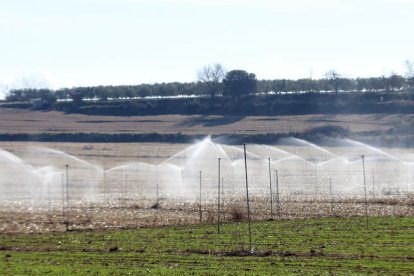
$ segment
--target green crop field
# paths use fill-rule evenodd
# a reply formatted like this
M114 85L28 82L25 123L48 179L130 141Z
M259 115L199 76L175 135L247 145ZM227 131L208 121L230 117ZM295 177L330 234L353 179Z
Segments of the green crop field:
M248 227L246 222L235 222L221 225L219 235L216 225L197 225L142 228L138 229L102 231L74 231L62 233L32 234L1 234L0 239L0 272L11 275L80 274L112 274L110 275L152 273L169 275L174 274L240 274L244 273L265 274L376 274L380 273L409 275L414 273L414 217L393 217L369 218L369 228L362 217L334 218L272 221L252 222L252 252L249 247Z

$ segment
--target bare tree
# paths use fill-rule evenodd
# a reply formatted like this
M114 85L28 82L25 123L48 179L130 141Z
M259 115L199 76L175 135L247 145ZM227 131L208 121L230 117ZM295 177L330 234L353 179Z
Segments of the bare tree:
M405 63L406 71L405 75L407 82L407 83L409 90L414 91L414 62L410 61L411 60L406 60Z
M334 70L331 70L326 73L325 74L326 79L333 85L335 92L336 95L338 95L339 83L341 76L339 73Z
M219 93L221 85L221 83L226 73L226 72L222 65L218 63L215 64L207 65L197 72L197 76L198 80L206 84L207 89L209 94L212 99Z
M8 85L3 83L0 83L0 99L3 99L9 91Z
M11 86L12 89L48 89L52 86L51 85L48 80L43 74L39 73L34 74L22 76L19 78L15 79Z
M409 77L414 77L414 62L410 61L411 60L406 60L405 62L406 72L406 76Z

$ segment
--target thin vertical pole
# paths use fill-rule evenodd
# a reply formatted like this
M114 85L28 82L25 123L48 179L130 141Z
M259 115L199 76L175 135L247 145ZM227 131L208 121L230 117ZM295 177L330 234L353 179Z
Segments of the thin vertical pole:
M234 169L232 165L232 190L233 196L235 193L235 180Z
M156 202L159 203L159 184L157 181L156 186Z
M273 216L273 200L272 185L271 168L271 158L268 158L268 163L269 179L270 195L270 215Z
M128 187L128 174L126 174L125 177L124 193L124 200L125 208L127 207L127 203Z
M199 174L199 220L201 224L202 222L202 192L201 194L202 190L202 171L200 171Z
M220 187L221 185L220 180L221 182L220 168L221 158L218 158L218 192L217 197L218 195L217 204L217 231L219 235L220 233Z
M181 168L181 185L184 185L185 181L184 180L184 168Z
M372 189L373 197L375 197L375 170L376 169L372 168Z
M124 191L127 196L128 192L128 174L126 174L125 177L125 191Z
M314 186L315 198L318 194L317 179L317 166L315 162L314 167ZM316 198L315 199L316 201Z
M224 177L222 177L221 180L221 195L222 199L221 204L221 209L223 212L223 220L225 220L225 215L226 215L224 207L225 207L225 199L224 182Z
M224 202L225 190L224 181L224 177L221 177L221 187L222 199L223 204Z
M278 218L280 221L281 217L281 211L280 204L279 187L279 183L278 170L275 170L276 180L276 193L277 209Z
M332 216L335 216L334 209L334 202L333 198L332 185L332 181L330 177L329 179L330 192L331 202L331 212Z
M68 217L69 201L69 177L68 173L69 165L66 165L66 222L65 220L66 227L66 231L68 231L68 223L69 225Z
M103 185L104 201L106 201L107 197L106 182L106 173L104 168L103 173Z
M366 224L367 229L368 227L368 207L367 192L366 185L365 168L365 156L363 155L360 157L362 158L363 172L364 189L365 203L365 210Z
M276 187L276 169L275 171L274 169L273 174L274 187ZM275 191L272 197L272 200L276 202L277 204L276 197L276 193ZM277 209L277 206L276 207Z
M62 172L61 177L61 183L62 199L62 216L64 221L66 220L66 216L65 203L65 186L64 179L64 175Z
M47 190L48 196L48 211L51 212L51 183L52 182L48 181L48 192Z
M136 166L136 185L134 186L139 187L139 164L137 161ZM137 160L139 160L139 151L137 151Z
M248 222L249 240L249 247L251 253L252 251L252 239L251 228L250 209L249 197L248 180L247 161L246 148L246 144L244 144L244 152L245 166L245 170L246 194L247 208Z
M66 165L66 204L68 207L69 203L69 177L68 173L69 165Z

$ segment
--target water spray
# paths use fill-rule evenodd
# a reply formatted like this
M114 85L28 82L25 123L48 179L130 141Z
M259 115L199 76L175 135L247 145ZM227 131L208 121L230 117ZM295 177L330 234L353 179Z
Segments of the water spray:
M336 157L323 161L319 155L332 157L322 152L317 152L308 144L287 149L301 154L303 158L290 153L282 158L271 147L264 145L253 145L243 153L243 147L217 145L211 142L190 146L182 155L175 155L175 159L169 158L170 163L162 162L162 166L154 165L144 162L130 162L105 170L106 163L99 170L89 163L63 153L59 154L48 150L44 152L67 160L52 160L57 167L44 165L50 158L35 156L28 158L29 162L35 162L36 169L10 154L0 151L0 161L2 165L0 172L1 199L12 200L25 207L29 201L38 204L42 212L59 212L58 227L64 231L65 224L67 231L74 230L80 218L73 216L75 211L86 210L89 203L105 208L112 204L116 193L125 194L125 206L136 192L146 199L156 196L157 202L166 198L173 204L180 200L189 200L191 208L198 210L201 224L207 204L213 208L213 214L217 213L218 232L226 231L220 221L226 221L229 204L235 200L243 200L243 186L238 186L243 179L243 165L250 178L246 178L246 197L250 204L249 194L261 199L253 202L252 217L255 218L254 207L259 208L262 215L280 219L290 216L315 216L314 208L319 208L317 215L321 212L335 216L341 215L340 206L345 205L350 201L338 201L342 196L350 198L356 196L358 200L352 203L352 215L360 214L362 227L369 223L369 215L382 214L396 215L405 211L410 202L401 196L412 193L412 172L414 164L414 155L410 157L412 161L400 161L371 148L372 157L367 147L361 152L354 144L339 146L335 150ZM370 198L383 197L388 199L384 205L370 205ZM301 209L297 201L304 200L301 204L313 202L317 197L319 202L311 203L311 212ZM288 196L299 200L287 201L281 206L282 196ZM279 176L276 167L281 171L283 189L279 192ZM216 175L217 157L221 157L217 177ZM207 202L211 196L217 198L217 208L215 201ZM247 213L242 212L250 221L250 205ZM197 172L200 173L200 182L197 188ZM170 189L171 185L177 185L180 189ZM249 158L249 171L247 172L247 158ZM364 195L360 184L364 185ZM197 222L197 214L192 219ZM327 200L321 200L324 194ZM396 206L395 200L401 200ZM363 173L361 171L361 157Z

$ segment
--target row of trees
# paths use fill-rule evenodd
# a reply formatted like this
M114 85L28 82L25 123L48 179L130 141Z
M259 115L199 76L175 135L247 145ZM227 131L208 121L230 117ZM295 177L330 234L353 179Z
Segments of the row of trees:
M327 92L339 93L344 92L390 92L401 91L414 92L414 73L412 69L405 77L395 74L387 77L357 78L353 79L343 77L335 71L329 71L323 79L312 79L308 78L295 80L280 79L276 80L257 80L255 74L240 70L233 70L228 72L219 64L212 64L204 67L197 72L198 82L182 83L177 82L118 86L105 86L69 88L61 89L55 91L47 89L19 89L9 91L6 97L6 101L29 101L35 99L40 99L49 103L59 99L72 99L76 102L86 98L99 100L153 97L163 97L183 95L187 96L191 95L209 97L213 99L220 96L237 98L244 95L258 93L266 94L271 93L282 94L286 93Z
M111 86L81 87L54 91L47 89L19 89L10 91L6 98L7 101L27 101L35 99L40 99L49 103L59 99L71 99L75 101L80 101L85 98L101 100L152 97L164 97L182 95L210 96L213 99L219 95L227 97L238 97L256 92L257 84L257 80L255 74L247 72L243 70L234 70L226 73L223 67L219 64L205 66L198 74L199 82L183 83L176 82L172 83L150 84L123 86Z

